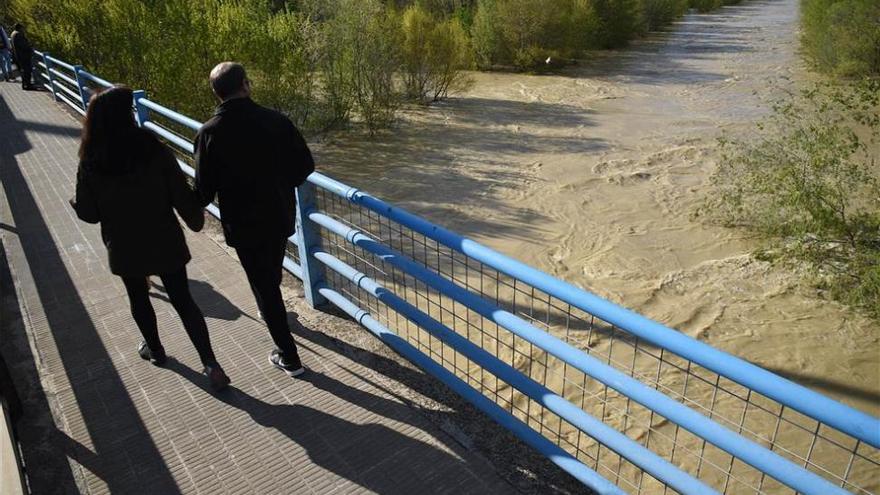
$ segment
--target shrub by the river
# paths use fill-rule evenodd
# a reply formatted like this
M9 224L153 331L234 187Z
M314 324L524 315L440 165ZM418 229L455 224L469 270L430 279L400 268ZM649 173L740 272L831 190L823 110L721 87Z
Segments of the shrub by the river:
M624 46L640 32L640 21L639 4L637 0L592 0L593 8L599 20L596 35L597 48L615 48Z
M432 102L447 97L450 91L460 91L469 87L470 79L461 71L472 68L472 59L469 39L458 17L450 17L445 20L428 10L417 5L406 8L402 15L403 41L402 53L403 61L402 67L404 80L408 97L422 103Z
M358 117L373 131L391 123L405 96L428 104L468 85L464 72L475 61L480 68L503 66L536 71L555 67L594 49L620 47L645 31L659 28L683 13L685 0L276 0L69 0L60 3L41 0L0 0L5 20L25 22L36 45L57 56L83 65L108 79L148 90L151 98L201 120L208 117L215 102L207 84L207 72L220 60L239 60L247 66L259 100L290 115L302 128L312 132L346 124L353 117Z
M840 76L880 76L880 0L802 0L803 45L808 55L821 70Z
M472 16L471 31L475 57L480 67L489 68L497 65L512 66L524 70L539 70L547 66L548 60L573 58L583 56L587 50L621 47L645 32L658 29L684 14L688 7L688 0L478 0Z
M358 113L372 132L391 123L401 102L401 92L396 81L396 76L401 64L402 31L396 11L385 9L378 0L338 0L331 18L323 23L327 33L326 47L327 61L325 68L328 74L326 84L340 120L344 120L352 109Z
M655 31L670 23L685 13L688 8L688 0L640 0L639 5L639 9L643 31Z
M775 116L748 139L724 142L724 155L713 181L719 194L706 211L727 225L750 229L767 241L762 253L770 258L811 268L816 282L834 298L863 309L875 318L880 318L880 185L877 166L878 154L877 137L880 126L880 82L869 80L853 86L835 87L821 86L792 97L776 106Z
M511 65L524 70L542 69L555 59L576 57L586 49L597 46L600 19L595 8L595 0L480 0L473 18L472 35L475 54L479 65L485 68L495 65ZM619 0L599 0L615 2Z

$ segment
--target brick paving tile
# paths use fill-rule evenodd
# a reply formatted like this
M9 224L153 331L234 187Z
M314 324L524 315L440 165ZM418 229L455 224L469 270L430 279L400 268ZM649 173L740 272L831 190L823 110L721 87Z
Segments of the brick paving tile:
M265 361L272 342L262 322L256 318L256 306L240 266L211 235L186 233L193 260L188 267L194 296L204 310L218 357L234 382L230 390L215 395L208 390L196 354L156 279L151 292L164 344L171 358L163 369L137 358L136 347L141 338L130 315L121 282L109 273L98 227L78 222L67 203L74 191L80 123L44 92L23 92L13 85L0 82L0 231L32 348L38 351L36 364L46 399L53 405L44 421L57 431L40 445L25 445L25 461L52 450L65 460L52 465L71 470L63 476L31 476L34 493L269 493L292 494L361 493L512 492L484 459L463 449L422 416L367 378L370 371L319 341L320 329L306 328L310 338L301 345L304 364L313 370L304 380L289 379ZM295 303L297 313L310 314L303 303ZM67 485L50 485L61 478Z

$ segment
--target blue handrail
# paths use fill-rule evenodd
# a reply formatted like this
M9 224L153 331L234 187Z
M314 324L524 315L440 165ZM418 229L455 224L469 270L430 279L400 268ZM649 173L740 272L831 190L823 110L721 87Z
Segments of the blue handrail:
M624 435L588 414L567 400L536 382L467 339L458 334L374 281L365 274L356 270L330 254L319 250L312 254L325 265L351 281L391 308L397 311L490 372L537 401L549 410L563 418L650 474L667 482L670 487L682 493L700 493L709 495L717 492L710 487Z
M114 83L112 83L85 71L79 71L79 74L83 77L103 87L108 88L112 87Z
M157 103L145 98L138 100L139 104L163 116L172 121L183 125L197 132L201 128L202 123L183 115Z
M526 283L641 338L754 390L814 419L818 420L880 449L880 419L868 415L697 340L538 270L359 190L319 174L314 174L309 178L311 182L468 256L510 276Z
M76 69L74 65L68 63L50 56L47 58L51 61L53 65L57 65L67 69L72 72L76 72ZM37 52L35 53L39 53L41 52Z
M385 343L427 372L436 377L456 392L517 436L550 459L555 464L600 494L625 494L622 490L532 429L527 425L486 397L449 371L428 357L350 301L344 296L326 285L321 285L319 290L323 296L377 336ZM690 492L696 494L702 492Z
M667 418L675 423L802 493L819 495L832 494L846 494L847 492L815 474L739 435L654 389L575 348L555 337L536 328L519 317L498 308L445 278L405 257L360 231L349 227L323 213L310 213L309 218L353 244L373 254L383 261L396 267L499 325L630 398Z

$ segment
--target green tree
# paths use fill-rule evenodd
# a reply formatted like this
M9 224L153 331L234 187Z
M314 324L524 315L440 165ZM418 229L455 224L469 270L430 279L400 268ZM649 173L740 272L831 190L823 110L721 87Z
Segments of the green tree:
M688 8L688 0L640 0L638 7L640 18L640 31L655 31L670 23L685 13Z
M471 33L475 56L479 67L486 69L501 61L505 52L500 31L496 21L498 17L497 4L499 0L479 0L474 17Z
M598 31L596 36L599 48L615 48L624 46L639 33L639 22L638 5L636 0L593 0L593 7L599 19Z
M804 0L802 4L802 43L809 57L820 70L842 76L880 76L880 3L875 0Z
M402 96L395 82L396 76L401 63L401 28L397 13L393 10L383 8L382 4L374 0L341 0L333 18L328 21L328 45L333 52L329 60L328 89L339 103L350 101L371 132L388 125L394 120L396 111L400 105Z
M466 89L470 80L462 71L471 67L472 61L469 40L458 18L454 17L443 20L415 4L405 10L402 17L403 40L402 51L402 61L403 75L407 96L422 103L427 103L446 98L449 92Z
M484 0L479 3L472 30L474 48L479 65L485 67L495 64L512 64L521 69L532 70L547 67L546 59L573 58L595 43L599 20L591 0Z

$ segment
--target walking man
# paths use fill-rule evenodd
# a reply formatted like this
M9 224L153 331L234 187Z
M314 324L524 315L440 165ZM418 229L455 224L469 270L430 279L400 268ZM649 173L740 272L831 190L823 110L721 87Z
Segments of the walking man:
M197 135L195 147L196 171L196 189L205 206L217 196L219 200L222 226L227 244L235 248L259 307L276 347L269 355L270 363L293 377L305 373L288 324L286 310L280 290L283 260L288 239L295 231L295 187L301 185L314 170L314 162L308 146L294 124L281 113L260 106L250 99L251 88L243 65L225 61L211 70L210 81L214 93L220 102L213 117L206 122Z
M15 59L21 75L22 85L22 89L27 90L33 89L32 82L32 63L33 49L25 34L23 24L17 23L11 36L11 41Z
M1 25L0 27L0 72L2 72L4 80L8 82L13 79L11 59L11 43L6 31Z

